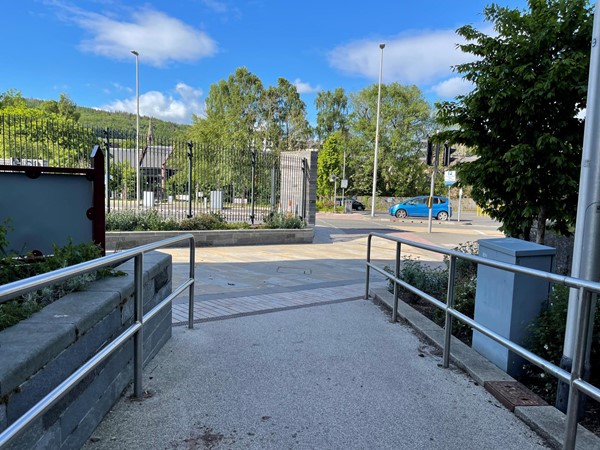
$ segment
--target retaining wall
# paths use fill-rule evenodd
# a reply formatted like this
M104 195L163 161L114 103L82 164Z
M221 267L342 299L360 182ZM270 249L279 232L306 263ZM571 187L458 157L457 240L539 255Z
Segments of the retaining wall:
M193 233L197 247L249 245L268 245L312 243L314 235L314 228L306 228L302 229L252 229L230 230L182 231L106 232L106 250L123 250L150 243L187 233ZM180 242L173 246L187 246L188 242Z
M70 294L56 301L31 317L14 326L0 332L0 432L16 420L84 363L100 349L133 323L134 304L133 300L134 284L133 260L119 267L127 276L105 278L92 283L85 291ZM9 449L48 448L57 449L81 447L133 379L133 343L131 338L122 348L114 353L83 380L60 401L39 418L23 433L8 445ZM144 313L148 311L172 292L172 273L171 256L155 252L144 254ZM149 362L171 336L171 310L168 306L144 326L144 364Z

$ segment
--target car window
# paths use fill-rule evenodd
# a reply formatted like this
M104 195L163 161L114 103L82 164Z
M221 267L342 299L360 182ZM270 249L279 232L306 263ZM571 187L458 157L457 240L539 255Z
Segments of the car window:
M415 204L425 204L427 200L427 198L419 198L415 200Z

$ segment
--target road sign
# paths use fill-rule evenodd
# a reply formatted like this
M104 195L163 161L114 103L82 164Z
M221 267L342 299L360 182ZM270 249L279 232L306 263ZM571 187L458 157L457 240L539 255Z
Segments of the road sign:
M348 179L342 179L341 182L341 188L343 189L347 189L348 187Z
M445 171L444 174L444 184L447 186L451 186L456 183L456 171Z

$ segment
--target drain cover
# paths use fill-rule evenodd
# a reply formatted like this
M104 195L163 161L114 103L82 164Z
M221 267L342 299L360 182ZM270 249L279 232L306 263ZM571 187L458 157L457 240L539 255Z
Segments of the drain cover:
M547 404L543 399L528 389L523 385L516 381L488 381L484 383L484 388L513 413L516 406L546 406Z

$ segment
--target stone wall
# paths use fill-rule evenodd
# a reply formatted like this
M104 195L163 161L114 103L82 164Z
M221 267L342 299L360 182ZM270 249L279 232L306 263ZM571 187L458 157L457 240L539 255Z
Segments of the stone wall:
M143 245L187 233L193 233L196 247L251 245L276 245L291 244L312 243L314 235L314 228L306 228L302 229L251 229L229 230L179 231L106 232L106 249L111 250L121 250ZM185 247L189 245L186 240L173 245L177 247Z
M70 294L56 301L31 317L14 326L0 332L0 432L6 428L69 376L107 343L111 341L133 323L133 306L134 278L133 261L129 261L118 268L127 274L121 277L109 277L92 283L85 291ZM81 447L132 380L133 372L133 343L131 338L122 348L114 353L55 405L39 418L24 432L7 446L11 449L42 448L60 449ZM172 292L172 273L171 256L156 252L144 254L144 312L146 313ZM167 307L144 326L144 364L149 362L171 336L171 309Z

